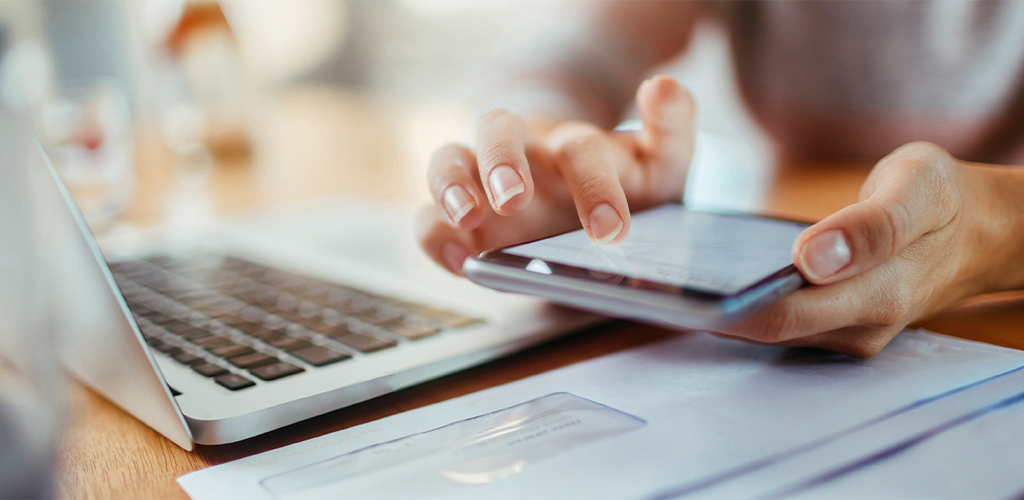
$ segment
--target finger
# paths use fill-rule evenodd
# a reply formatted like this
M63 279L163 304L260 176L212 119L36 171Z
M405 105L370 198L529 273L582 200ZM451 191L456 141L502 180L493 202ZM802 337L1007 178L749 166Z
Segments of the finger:
M903 329L899 326L880 328L857 326L852 326L796 339L770 344L732 335L712 332L711 334L724 338L765 345L822 349L838 352L855 358L866 359L878 353Z
M793 247L794 262L808 281L817 284L834 283L862 273L894 257L923 235L940 228L952 220L960 203L956 200L954 160L940 148L929 144L915 143L899 149L879 162L865 184L865 198L810 227L799 236Z
M423 249L433 260L454 274L462 276L462 265L466 258L479 252L473 242L469 233L459 231L453 228L440 218L435 207L424 207L418 214L416 221L417 235Z
M493 210L500 215L512 215L521 211L528 205L533 196L534 186L526 153L527 144L533 141L524 123L521 118L505 110L494 110L482 116L477 125L478 166L484 189Z
M455 144L449 144L437 150L431 158L428 169L428 183L436 205L444 219L451 227L463 230L472 230L480 224L484 217L483 209L485 197L480 191L478 182L473 178L473 173L477 168L475 156L466 148Z
M685 182L687 170L694 151L694 133L695 105L691 95L675 80L666 76L655 76L643 82L637 92L637 102L638 110L643 121L643 128L637 138L641 151L648 165L668 176L659 185L671 181L671 185L666 187L682 192Z
M809 339L823 332L831 332L849 328L853 325L873 331L904 327L914 314L910 297L914 293L899 282L892 279L893 273L877 269L852 279L826 286L813 286L805 287L756 311L739 322L721 329L722 333L757 342L776 345L808 345Z
M631 163L636 164L626 151L610 140L606 134L593 125L582 122L566 122L553 130L548 137L548 148L555 153L558 167L573 196L579 217L590 239L600 245L615 245L621 243L628 234L630 222L629 208L619 178L619 173L628 169Z
M738 323L722 328L721 333L756 342L774 345L855 324L862 319L860 312L862 305L858 294L837 295L834 290L821 287L805 287L756 311Z

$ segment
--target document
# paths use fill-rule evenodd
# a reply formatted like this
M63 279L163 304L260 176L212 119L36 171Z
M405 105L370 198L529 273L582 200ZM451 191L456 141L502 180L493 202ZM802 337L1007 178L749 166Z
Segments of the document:
M931 449L948 450L965 442L978 427L1012 418L1015 398L1024 392L1024 353L920 331L904 331L878 356L864 361L818 351L752 345L703 334L693 334L571 366L182 476L178 482L193 499L406 498L637 498L793 496L842 496L843 480L855 485L873 482L866 474L887 474L893 481L897 497L915 491L914 476L899 476L899 461ZM998 491L1024 490L1024 482L1011 474L997 477ZM968 479L947 473L943 480L954 484ZM992 444L1000 450L1020 442ZM971 456L955 458L971 465Z
M664 491L653 498L735 498L755 495L764 498L868 498L1018 498L1024 491L1024 476L1020 476L1019 463L1013 457L1024 457L1015 438L1024 436L1024 366L954 390L865 423L772 460L743 466L724 473L713 480Z
M833 499L855 491L858 497L868 499L916 498L923 499L950 498L1024 498L1024 478L1020 472L1024 459L1024 405L1024 399L1018 394L970 412L961 418L948 422L946 428L923 429L900 445L906 447L901 452L865 464L830 481L811 483L793 492L794 498L814 498ZM1019 375L1016 379L1017 388L1024 388Z

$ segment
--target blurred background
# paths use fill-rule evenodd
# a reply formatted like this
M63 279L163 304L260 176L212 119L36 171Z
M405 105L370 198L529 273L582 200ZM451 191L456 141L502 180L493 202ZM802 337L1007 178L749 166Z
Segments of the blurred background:
M379 197L400 203L419 204L429 201L424 180L427 160L435 148L448 141L471 142L474 120L499 100L504 79L562 39L585 27L589 2L518 0L271 0L205 1L168 0L102 1L0 2L0 38L4 52L0 90L9 106L28 110L37 131L97 234L125 235L125 228L193 224L211 217L250 209L349 195ZM737 100L723 34L711 25L699 27L692 50L660 71L676 76L696 94L700 107L698 129L736 143L751 176L763 175L755 164L769 157L766 143ZM753 203L753 180L742 186L724 186L716 196L742 205Z

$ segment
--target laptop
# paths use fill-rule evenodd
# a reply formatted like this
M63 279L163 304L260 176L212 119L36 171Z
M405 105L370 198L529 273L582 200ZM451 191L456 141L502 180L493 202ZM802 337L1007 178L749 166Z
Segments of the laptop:
M554 306L529 297L501 294L447 274L423 255L413 237L411 213L382 203L344 202L235 220L189 241L176 241L153 248L101 251L64 185L22 118L0 109L4 132L0 142L5 168L23 168L27 185L0 184L0 195L30 206L34 238L24 243L35 249L47 277L47 297L53 317L58 355L66 371L183 448L235 442L491 360L601 321L597 316ZM0 277L0 286L13 293L26 284ZM1 217L26 216L0 212Z

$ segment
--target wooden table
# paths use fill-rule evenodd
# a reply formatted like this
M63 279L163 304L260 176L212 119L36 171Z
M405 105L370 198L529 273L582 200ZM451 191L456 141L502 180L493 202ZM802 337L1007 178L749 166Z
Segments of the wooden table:
M67 426L59 452L58 495L69 498L187 498L174 479L182 474L498 385L592 358L684 334L624 321L592 329L456 374L340 410L238 443L218 446L199 446L189 454L77 382L68 381ZM393 153L404 140L388 117L387 107L337 90L304 87L285 94L274 103L279 106L266 128L254 134L267 148L250 160L225 161L220 163L208 184L219 211L230 212L263 206L289 205L306 199L352 193L382 197L407 204L426 200L420 178L411 179L401 163L424 160L422 152L404 158ZM870 167L861 165L790 165L775 171L764 207L769 212L804 219L818 219L856 201L858 190ZM1024 350L1024 293L975 299L923 322L921 326L943 333ZM167 186L173 184L173 156L153 133L141 130L139 142L139 196L127 215L129 222L151 224L160 220L160 206L168 196Z

